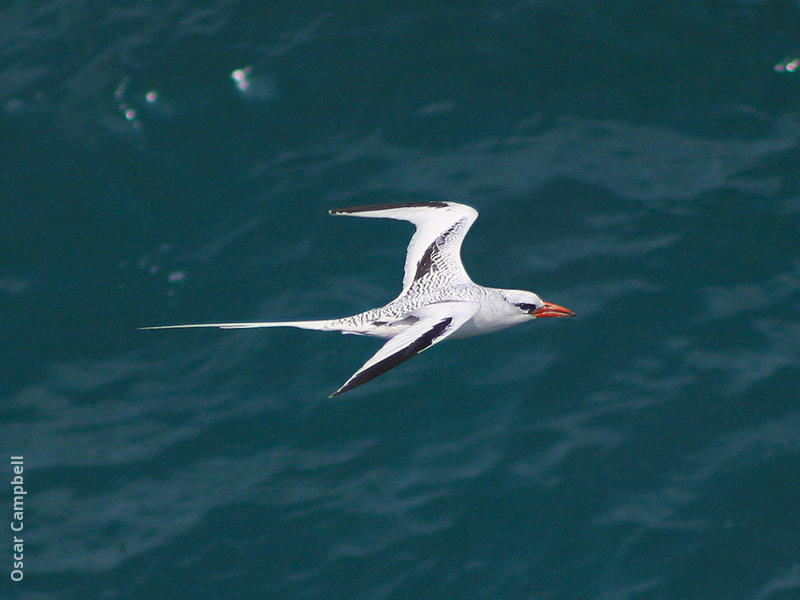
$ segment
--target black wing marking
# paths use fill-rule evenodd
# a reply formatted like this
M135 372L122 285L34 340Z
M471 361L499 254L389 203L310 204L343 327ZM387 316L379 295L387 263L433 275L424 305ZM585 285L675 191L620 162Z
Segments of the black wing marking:
M407 221L415 225L415 231L407 248L402 289L404 293L420 278L431 272L447 272L447 278L450 284L471 282L461 262L460 255L461 243L478 215L476 210L466 205L453 202L409 202L402 204L393 204L349 207L332 210L331 214L373 218L383 218Z
M459 226L463 224L463 220L459 220L440 235L436 239L426 250L418 262L413 281L415 282L419 280L429 273L437 270L437 261L442 260L442 251L446 243L448 238Z
M440 208L449 206L445 202L427 201L422 201L418 202L414 202L390 204L378 205L365 205L339 208L330 210L330 214L350 214L362 212L372 212L384 210L391 210L399 208L410 208L425 207Z
M332 397L341 394L377 377L411 358L432 345L436 339L446 330L452 321L451 316L440 321L409 344L386 358L358 372L340 388L330 396Z

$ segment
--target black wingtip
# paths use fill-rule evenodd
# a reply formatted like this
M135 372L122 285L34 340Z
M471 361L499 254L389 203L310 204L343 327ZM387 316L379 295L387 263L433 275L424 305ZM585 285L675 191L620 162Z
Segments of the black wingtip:
M409 345L366 369L357 372L342 386L329 397L333 397L353 389L383 374L431 346L436 339L445 331L452 321L452 317L447 317L434 325L426 332Z
M431 201L421 201L419 202L414 202L374 205L367 205L347 207L338 208L329 210L329 214L335 215L340 214L350 214L362 212L372 212L376 211L403 208L425 207L432 208L439 208L448 206L447 202Z

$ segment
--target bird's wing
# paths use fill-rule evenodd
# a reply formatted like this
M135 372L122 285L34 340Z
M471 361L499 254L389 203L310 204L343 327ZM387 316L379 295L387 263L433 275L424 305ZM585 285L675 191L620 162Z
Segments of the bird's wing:
M464 237L478 215L477 211L469 206L452 202L413 202L409 203L350 207L331 210L331 214L375 218L386 218L409 221L417 227L408 246L403 283L403 292L407 291L415 282L430 278L438 279L441 285L471 282L462 264L460 250Z
M332 397L352 389L384 373L449 336L467 322L477 311L480 305L476 302L444 302L426 306L417 313L418 321L402 332L392 338L336 391L330 396Z

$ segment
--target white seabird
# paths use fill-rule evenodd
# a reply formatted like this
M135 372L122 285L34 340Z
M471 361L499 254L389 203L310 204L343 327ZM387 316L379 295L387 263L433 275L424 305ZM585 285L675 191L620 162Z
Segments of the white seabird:
M453 202L411 202L407 203L351 207L331 210L330 214L374 218L386 218L409 221L417 227L407 250L403 287L399 296L384 306L343 318L323 320L274 322L214 323L146 327L142 329L167 329L213 327L227 329L274 327L289 327L365 335L388 339L382 347L331 396L348 391L386 372L417 354L447 338L463 338L505 329L536 318L576 316L571 310L543 300L534 292L483 287L474 283L464 269L460 256L460 249L465 236L479 213L471 207Z

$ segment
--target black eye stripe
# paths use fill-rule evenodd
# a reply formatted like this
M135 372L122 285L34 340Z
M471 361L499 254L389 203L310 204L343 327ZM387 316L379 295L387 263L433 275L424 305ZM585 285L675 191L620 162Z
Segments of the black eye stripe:
M521 309L526 312L531 312L537 308L536 305L532 304L524 303L516 303L515 305Z

